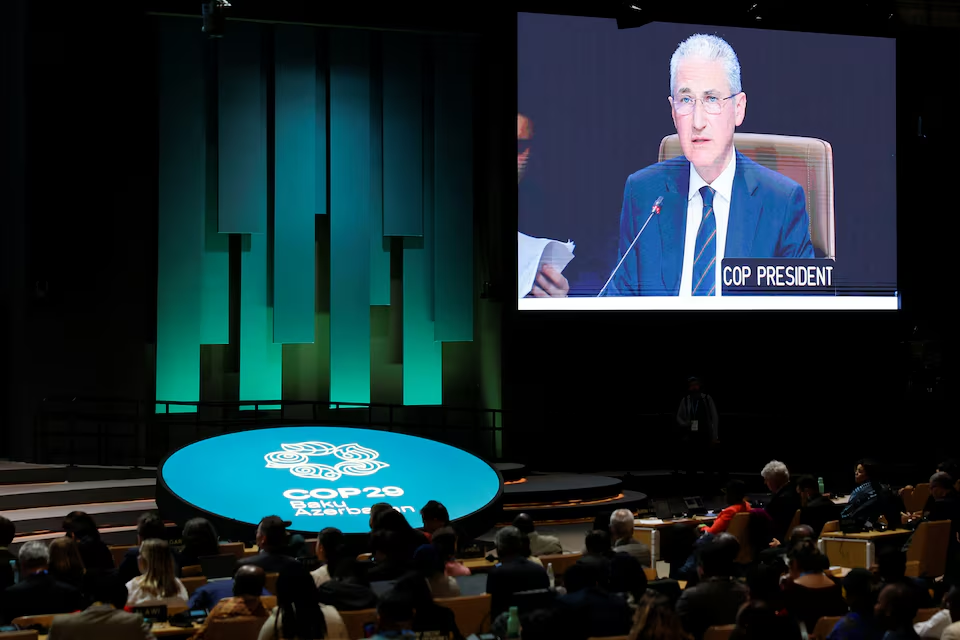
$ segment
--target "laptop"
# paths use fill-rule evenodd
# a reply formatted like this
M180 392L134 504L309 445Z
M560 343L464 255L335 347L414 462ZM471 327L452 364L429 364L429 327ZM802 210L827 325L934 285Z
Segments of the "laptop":
M220 554L222 555L202 556L199 559L201 568L204 576L209 580L232 578L236 574L237 560L235 554Z

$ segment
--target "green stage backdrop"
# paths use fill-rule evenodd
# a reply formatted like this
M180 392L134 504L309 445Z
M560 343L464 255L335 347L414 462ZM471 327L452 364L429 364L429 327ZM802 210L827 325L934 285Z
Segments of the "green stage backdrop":
M499 408L499 311L475 295L474 258L473 44L468 38L229 21L225 39L206 39L192 18L156 17L159 61L159 238L156 401L266 401L279 399ZM191 406L170 406L171 411L195 411Z

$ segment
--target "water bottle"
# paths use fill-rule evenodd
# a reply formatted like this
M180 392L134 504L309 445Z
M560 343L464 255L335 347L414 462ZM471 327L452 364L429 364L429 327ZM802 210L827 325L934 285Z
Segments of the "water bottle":
M507 630L506 639L520 639L520 627L518 609L516 606L511 606L509 610L507 625Z
M821 495L825 493L824 481L822 477L818 477L818 480L817 478L819 492Z
M549 585L551 589L555 587L555 575L552 563L548 563L546 571L549 581Z

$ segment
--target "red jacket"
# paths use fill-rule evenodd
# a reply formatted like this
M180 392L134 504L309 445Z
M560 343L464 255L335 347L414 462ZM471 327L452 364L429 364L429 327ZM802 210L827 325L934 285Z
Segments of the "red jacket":
M751 507L749 503L745 501L744 502L729 506L722 510L714 522L712 526L706 529L707 532L716 535L726 531L734 516L738 513L745 512L749 512Z

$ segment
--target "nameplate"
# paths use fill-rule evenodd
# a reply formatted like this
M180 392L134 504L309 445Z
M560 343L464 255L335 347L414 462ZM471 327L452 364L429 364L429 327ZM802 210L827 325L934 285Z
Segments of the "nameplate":
M157 605L155 606L138 606L133 607L133 612L140 614L146 619L159 622L166 622L168 618L168 610L167 605Z
M829 259L792 259L726 258L722 260L721 275L722 295L836 295L836 261Z

